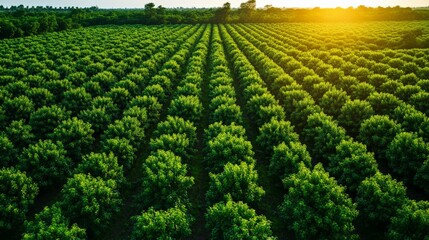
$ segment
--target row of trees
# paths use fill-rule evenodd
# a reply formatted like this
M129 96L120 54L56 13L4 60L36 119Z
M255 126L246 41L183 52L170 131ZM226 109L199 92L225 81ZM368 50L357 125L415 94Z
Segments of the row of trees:
M415 219L404 221L397 225L392 224L397 221L398 208L412 209L408 206L425 205L425 201L417 203L408 199L405 193L405 186L388 176L380 173L373 155L367 151L366 146L352 140L340 126L330 117L321 111L325 111L335 117L335 107L331 113L322 100L331 91L339 91L326 89L324 93L316 92L320 97L317 106L311 95L304 90L302 85L298 84L310 71L295 72L291 70L293 78L286 75L284 70L267 56L280 58L282 53L273 49L276 44L271 47L267 46L267 41L258 41L258 33L249 34L250 30L244 31L228 26L228 30L242 50L256 67L261 75L277 94L287 104L284 111L289 111L292 120L296 114L300 114L300 118L293 122L303 127L301 135L303 140L309 147L311 156L316 160L326 164L328 172L342 185L347 186L347 192L354 198L357 205L352 203L348 196L340 193L345 191L341 186L335 191L344 196L335 198L343 200L335 205L342 214L343 218L339 219L341 228L332 229L324 225L332 226L331 222L325 223L321 221L310 222L303 203L315 204L305 196L322 196L310 199L321 199L328 194L321 191L322 187L310 187L299 180L322 186L337 183L324 180L330 177L319 164L315 166L313 172L317 177L312 177L311 171L305 170L305 163L300 162L299 172L286 177L283 182L289 191L280 209L285 215L287 220L296 222L291 229L295 231L295 236L301 239L305 239L316 236L330 238L342 238L346 235L353 237L351 222L357 217L357 209L360 213L359 218L365 219L369 225L389 226L388 236L403 236L408 234L407 228L414 224L418 225L417 238L427 235L426 231L422 229L426 226L424 222ZM375 115L362 123L359 133L359 139L369 147L375 144L390 144L392 162L400 163L400 150L412 149L419 166L421 166L423 159L427 158L427 146L421 139L413 138L413 134L401 133L400 126L386 117L380 117ZM382 160L377 152L387 148L378 145L370 149L376 152L377 159ZM318 212L326 211L323 203L331 201L324 200L317 203ZM382 119L390 123L389 127L380 128ZM412 215L422 210L415 209L406 213ZM338 104L340 97L332 100L332 104ZM387 107L377 108L377 112L382 112ZM329 216L331 209L322 216ZM299 212L294 206L301 205ZM395 166L394 170L398 171L401 167ZM311 229L307 226L320 226ZM394 142L389 136L397 138ZM378 103L385 102L380 100L374 101ZM413 143L414 147L404 142ZM413 153L406 151L404 155ZM337 189L335 186L328 189ZM308 189L313 189L310 194ZM374 107L376 103L369 105ZM336 195L330 192L330 196ZM280 151L278 146L276 152Z
M206 216L206 225L210 233L211 239L249 239L253 238L262 239L273 239L271 223L264 215L259 215L250 207L260 202L265 193L258 183L258 174L254 167L256 163L251 143L246 139L246 132L242 125L243 119L241 110L237 103L233 79L229 70L218 27L213 27L212 41L209 65L210 76L208 83L208 88L210 101L209 106L210 111L209 118L211 123L205 132L205 162L208 168L210 180L206 196L207 211Z
M30 78L22 81L7 83L18 87L1 87L4 92L4 108L15 113L12 118L5 120L6 128L14 132L14 136L3 134L3 142L14 155L6 161L2 161L2 166L7 165L4 171L1 185L15 190L3 190L2 204L6 204L1 213L10 223L2 224L2 230L11 230L20 231L25 215L37 192L37 187L45 189L53 185L60 187L63 182L60 200L36 215L34 220L26 222L23 239L36 239L50 237L58 238L69 237L79 239L97 236L107 228L111 220L120 210L122 199L120 191L126 183L125 172L131 169L137 150L141 148L145 132L159 116L162 107L156 98L145 94L141 98L142 88L149 82L143 82L143 76L136 73L126 73L130 78L121 82L109 71L93 74L89 78L85 73L75 74L77 68L72 68L65 77L71 80L59 80L60 74L52 70L48 71L57 74L43 75L48 79ZM148 48L143 57L156 57L157 63L152 58L145 61L154 63L155 69L150 72L145 68L146 77L153 75L178 47L183 42L196 32L199 26L161 30L159 35L147 35L147 40L160 38L175 39L175 43L164 41L155 41ZM46 91L53 92L51 100L37 107L25 96L35 88L46 89L41 84L58 82ZM89 82L96 83L99 91L86 92L82 86ZM160 72L161 76L170 76L179 72L180 68L171 71L169 67L164 67ZM154 55L150 52L159 49L164 44L163 55ZM117 64L121 64L127 56L121 55L119 60ZM17 167L27 172L14 171L13 166ZM19 183L13 178L19 173ZM6 205L17 206L11 210ZM29 71L33 71L31 66L27 66ZM27 107L19 108L20 103ZM126 68L127 72L133 68Z
M212 22L216 23L239 22L291 22L344 21L417 20L429 19L428 10L414 10L410 8L402 8L398 7L390 8L369 8L362 6L356 8L340 9L281 9L268 5L262 9L256 9L256 0L250 0L240 4L239 9L232 9L230 3L225 3L221 8L203 9L170 9L160 6L156 7L154 3L147 3L143 9L99 9L98 7L84 8L67 7L63 8L43 7L35 7L13 6L9 8L0 8L0 39L35 35L43 33L59 31L95 25L118 24L167 24L190 23L207 23Z
M317 85L310 86L308 90L316 100L324 112L339 120L340 125L344 126L350 135L357 138L368 146L371 151L375 152L377 158L383 166L389 165L393 172L406 181L411 183L415 177L417 185L424 188L425 184L421 184L422 172L427 167L423 164L428 156L425 141L427 135L425 127L428 122L427 117L410 105L406 105L402 100L413 99L417 96L425 95L425 91L417 87L418 93L411 92L406 94L405 89L410 89L416 85L419 80L412 69L419 73L422 68L414 64L413 68L401 65L401 72L409 74L403 75L399 74L397 79L389 80L388 76L379 74L368 77L361 74L353 74L361 68L356 67L356 71L350 71L351 76L345 76L344 72L329 65L329 68L324 71L325 78L332 87L325 86L324 95L320 94L320 90L315 89ZM402 99L398 99L390 93L376 93L377 88L372 85L381 86L383 81L399 82L407 85L397 88L394 94ZM289 91L280 91L281 99L291 99L301 96L300 98L312 98L304 91ZM387 119L383 120L376 118L375 113L388 115L403 125L403 130L400 125L395 128L396 123ZM389 138L382 130L378 134L371 130L376 126L384 125L392 133ZM296 79L301 79L304 72L305 68L288 69ZM357 94L358 85L363 85L373 88L370 92L361 91ZM414 161L410 166L400 161L410 155ZM367 59L353 62L366 67ZM308 74L317 77L312 68L307 70ZM286 108L293 109L292 102L288 100ZM356 100L350 101L348 94L355 95ZM413 133L398 134L405 130ZM398 149L410 149L409 153ZM345 80L349 81L349 86L345 85ZM337 90L335 86L346 90ZM330 59L329 63L336 63ZM375 140L374 136L381 136ZM393 65L393 60L388 61ZM344 62L340 67L348 63ZM287 62L286 67L291 66ZM360 81L369 81L367 82L360 83ZM381 125L383 121L387 123ZM319 84L323 83L322 79ZM409 66L413 64L405 64ZM315 91L318 95L314 95Z

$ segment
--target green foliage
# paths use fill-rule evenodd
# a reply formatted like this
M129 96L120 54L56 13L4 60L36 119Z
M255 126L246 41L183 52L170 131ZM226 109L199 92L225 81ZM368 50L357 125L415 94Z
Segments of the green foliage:
M319 105L323 109L324 113L325 113L336 118L340 114L340 110L344 105L350 98L345 91L333 89L328 91L327 91L320 100Z
M62 200L58 203L64 215L72 222L76 222L80 226L97 235L108 226L111 219L115 214L119 212L122 201L116 184L114 180L104 180L99 177L95 178L90 175L76 174L71 178L69 179L61 191L62 195Z
M138 96L136 97L130 101L129 107L137 106L141 108L146 108L147 110L148 116L148 120L150 124L156 123L159 117L162 108L162 104L159 103L158 98L151 96Z
M105 154L107 153L95 153L91 153L83 156L82 162L78 165L74 171L75 174L81 173L84 174L89 174L93 177L99 177L104 180L110 180L108 179L114 180L117 184L119 186L124 183L125 183L125 179L123 170L122 166L118 164L118 160L113 153Z
M211 172L216 173L220 172L223 168L226 163L238 164L241 162L245 162L249 164L252 164L256 161L253 159L254 153L252 150L252 146L250 142L241 137L238 137L228 132L219 134L207 143L207 149L208 151L206 155L205 160Z
M371 105L367 101L357 100L352 100L354 101L349 101L345 103L341 109L340 114L338 117L338 121L340 125L346 129L349 135L355 137L359 133L359 129L363 121L369 118L374 115L374 111Z
M153 152L160 150L170 151L174 153L176 155L181 157L182 158L187 159L191 156L192 152L192 147L190 147L190 142L186 135L184 134L179 134L174 133L170 134L164 134L150 140L150 150Z
M422 165L425 160L429 158L429 146L423 139L419 137L414 133L405 132L401 132L395 136L395 137L388 146L386 153L386 156L389 166L393 172L404 178L408 181L412 180L417 171Z
M62 142L68 154L72 159L74 161L79 161L81 158L81 156L91 151L90 150L89 146L91 146L94 140L93 135L94 131L91 129L91 125L88 123L86 123L81 120L74 117L74 118L62 121L54 130L54 132L50 135L52 140Z
M3 104L2 107L7 114L7 119L9 122L15 120L19 120L23 119L27 122L29 118L31 113L34 112L34 105L32 101L26 96L20 96L18 97L13 98L9 99L6 99Z
M272 236L271 226L271 222L264 217L256 214L255 210L248 207L248 205L242 202L235 202L231 200L224 202L220 202L210 207L205 215L207 223L206 226L210 232L210 239L222 239L226 240L239 239L277 239Z
M181 163L181 158L170 151L158 150L148 157L143 164L143 170L142 185L143 189L141 193L142 204L146 207L152 206L156 209L164 209L183 204L186 205L188 202L188 197L187 193L194 183L193 177L187 176L187 166Z
M6 230L10 230L22 224L25 219L25 215L38 193L38 186L33 182L31 178L27 177L25 173L13 168L2 168L0 171L0 228L2 231Z
M282 179L285 177L298 172L300 163L303 163L306 167L311 168L311 157L307 150L306 146L301 144L300 142L291 142L287 144L283 142L278 145L274 147L274 152L271 159L269 167L269 174L273 176L278 177Z
M25 147L26 147L33 142L35 137L33 133L32 134L32 129L30 125L25 124L24 120L21 120L17 121L12 121L10 125L6 127L5 132L8 137L17 149L21 149Z
M307 126L304 128L303 133L304 141L309 147L311 156L317 160L327 160L331 155L335 153L335 149L338 144L343 140L347 140L348 136L346 135L345 130L337 125L332 119L332 117L328 116L323 113L316 113L309 116L307 120Z
M176 207L165 210L156 210L152 208L146 211L142 212L142 214L134 217L134 221L135 221L132 234L130 238L134 240L143 239L155 239L159 240L178 239L184 239L191 235L191 229L190 227L192 219L179 207Z
M357 239L357 235L354 234L354 229L353 222L356 218L358 214L356 206L344 191L344 188L337 184L334 178L330 177L328 173L324 170L321 164L317 164L313 170L308 169L304 164L300 164L298 172L284 179L283 183L288 191L280 208L281 213L286 222L293 223L287 226L294 232L296 239Z
M217 202L230 199L236 201L242 201L249 204L259 201L266 192L257 184L258 180L258 175L253 165L250 165L242 161L240 164L234 164L228 163L224 166L224 170L220 173L216 174L210 173L210 184L206 195L207 203L208 205L212 205Z
M376 159L385 159L385 152L388 146L397 134L401 132L401 126L394 121L390 119L386 116L375 115L362 122L359 132L358 139L366 145L370 151L373 151L376 155Z
M220 122L215 122L217 123L210 124L206 130L205 128L205 140L208 141L216 137L221 133L229 133L235 136L240 137L244 137L245 139L246 133L246 132L243 126L233 123L229 125L224 125L224 124Z
M427 239L429 235L429 224L427 220L429 217L429 202L425 201L409 201L409 203L404 205L391 220L391 223L387 235L388 238L393 240L408 239L410 240Z
M140 146L143 142L144 138L144 130L139 120L137 118L126 116L120 120L116 120L113 124L110 124L107 129L103 134L102 139L120 138L124 138L130 141L131 144L136 148Z
M2 134L0 136L0 147L1 151L0 160L0 167L7 167L15 165L17 151L16 150L14 147L13 143L10 141L8 137Z
M388 223L391 217L395 216L397 210L401 208L407 202L406 189L402 183L395 181L397 180L392 179L390 175L384 175L378 171L375 175L364 180L357 189L357 195L356 200L361 217L367 225L376 224L384 225L384 224Z
M106 108L94 108L90 109L83 110L79 113L78 117L84 121L84 122L92 124L91 125L91 129L94 130L94 134L95 136L99 136L106 129L107 129L108 125L112 123L112 116L107 113L105 109Z
M62 182L70 175L71 163L71 159L67 157L67 153L62 143L60 142L54 142L50 140L40 140L36 143L28 146L28 148L24 149L19 159L19 165L21 170L26 171L28 176L29 176L41 187L46 187L58 182Z
M194 96L180 96L172 101L168 110L168 114L172 116L179 116L183 118L192 122L198 122L201 117L202 112L203 108L201 103L198 97Z
M63 121L70 118L70 112L68 112L63 108L61 108L55 105L50 106L45 106L38 109L35 112L31 113L29 123L32 128L32 130L38 138L45 138L48 134L52 133L57 126Z
M69 221L63 214L61 210L56 204L51 207L45 207L40 213L36 214L35 219L31 221L25 222L25 231L23 235L22 239L27 240L31 240L44 239L49 240L62 239L66 239L83 240L87 238L85 229L80 228L76 224L70 225Z
M189 140L191 147L192 145L193 147L197 140L196 133L196 128L192 122L188 120L184 120L183 118L175 116L167 116L166 120L157 124L157 127L153 134L152 138L156 138L162 135L167 134L177 133L178 134L185 134L186 136Z
M211 115L212 116L211 121L214 122L222 122L227 125L233 123L241 124L242 122L242 114L240 108L237 104L222 104L217 107Z
M75 88L64 92L63 97L61 104L64 108L72 112L73 115L77 115L81 110L87 109L90 105L92 98L90 94L86 92L84 88Z
M352 140L342 140L339 145L336 146L336 153L332 155L329 159L327 168L330 174L335 177L339 184L346 186L350 193L355 193L358 187L363 180L374 175L378 170L378 166L373 154L373 153L368 152L366 146L360 143L356 142Z
M295 142L299 141L298 134L295 133L293 127L290 122L273 118L268 122L261 126L259 130L260 134L258 136L256 140L261 147L261 148L267 156L272 156L273 147L276 146L282 142L288 143L291 142Z

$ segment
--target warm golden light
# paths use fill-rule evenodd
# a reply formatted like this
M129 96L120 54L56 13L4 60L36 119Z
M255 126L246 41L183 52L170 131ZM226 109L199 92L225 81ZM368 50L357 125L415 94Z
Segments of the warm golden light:
M309 8L319 7L322 8L334 8L339 7L344 8L353 7L357 7L361 5L364 5L368 7L376 7L381 6L385 7L392 6L390 7L398 6L407 7L428 6L429 2L426 0L291 0L287 1L283 0L257 0L258 7L262 7L270 4L276 7L286 7Z

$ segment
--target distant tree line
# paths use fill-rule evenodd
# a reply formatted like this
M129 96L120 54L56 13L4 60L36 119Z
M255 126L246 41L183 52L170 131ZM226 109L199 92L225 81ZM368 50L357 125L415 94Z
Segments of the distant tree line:
M278 8L268 5L263 8L256 8L256 0L250 0L241 4L238 9L231 8L231 4L227 2L220 8L193 9L185 8L168 9L160 5L156 7L154 3L147 3L143 9L101 9L97 7L83 8L69 7L57 8L49 6L26 7L22 5L7 7L0 5L0 39L28 36L77 28L97 25L148 24L217 23L258 22L272 23L277 22L303 22L350 21L425 20L429 19L429 10L395 7L379 8L372 8L361 6L354 8L346 8L324 9L319 8L307 9L288 9Z

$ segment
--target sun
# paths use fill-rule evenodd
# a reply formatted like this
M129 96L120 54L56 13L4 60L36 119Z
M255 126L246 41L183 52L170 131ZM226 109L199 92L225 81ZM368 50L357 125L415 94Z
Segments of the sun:
M260 0L256 2L259 4L257 5L262 7L266 5L272 5L276 7L283 7L312 8L316 7L327 8L331 8L342 7L340 8L357 7L363 5L368 7L372 7L383 6L383 7L392 6L392 7L398 5L406 6L410 4L416 4L420 2L419 0L412 1L392 0L331 0L327 1L321 0L292 0L288 1L280 0Z

